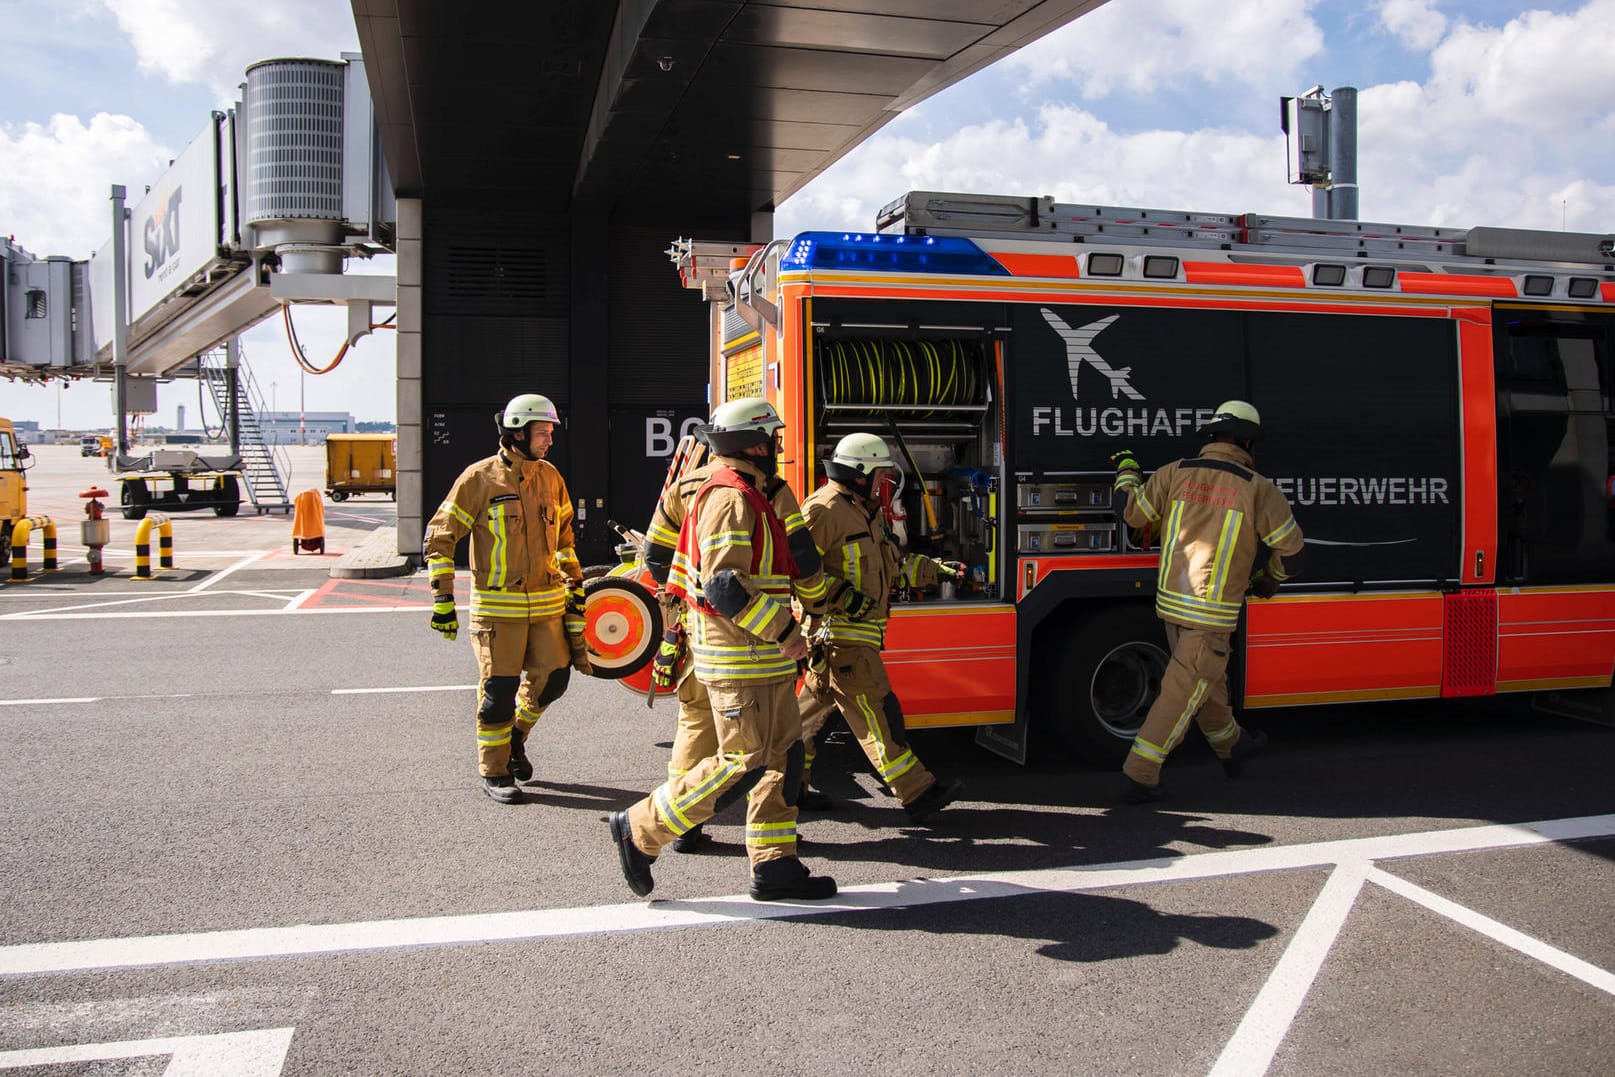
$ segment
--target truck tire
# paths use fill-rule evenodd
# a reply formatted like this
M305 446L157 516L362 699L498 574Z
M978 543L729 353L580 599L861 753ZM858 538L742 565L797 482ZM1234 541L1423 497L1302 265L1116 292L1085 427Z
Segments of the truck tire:
M1075 624L1051 651L1051 664L1041 675L1038 712L1047 727L1072 754L1097 768L1119 767L1159 690L1169 657L1164 630L1149 606L1128 603L1101 610Z
M217 517L233 517L238 514L240 506L240 495L238 481L233 477L226 477L221 484L221 503L215 506L214 510Z
M120 500L123 518L127 520L139 520L144 518L148 510L150 495L144 480L125 480L121 485Z
M329 495L333 503L340 503L346 501L349 495L346 491L340 490L332 490Z

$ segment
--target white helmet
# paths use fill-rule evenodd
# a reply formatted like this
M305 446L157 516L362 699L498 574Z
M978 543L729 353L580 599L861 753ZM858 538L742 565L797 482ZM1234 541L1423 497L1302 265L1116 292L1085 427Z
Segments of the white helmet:
M559 424L559 419L553 404L547 397L537 394L521 394L511 399L497 418L502 433L518 433L530 423L539 421Z
M830 478L841 481L854 481L869 476L879 469L897 467L885 442L878 436L864 431L844 436L836 445L830 461L826 465L826 473Z
M1241 400L1228 400L1219 405L1210 420L1198 429L1201 434L1208 437L1221 435L1243 442L1255 442L1261 439L1263 434L1259 413L1253 405Z
M714 453L721 455L735 455L754 445L763 444L773 445L774 434L785 426L772 405L762 398L748 397L729 401L719 406L713 413L711 422L702 429L702 434Z

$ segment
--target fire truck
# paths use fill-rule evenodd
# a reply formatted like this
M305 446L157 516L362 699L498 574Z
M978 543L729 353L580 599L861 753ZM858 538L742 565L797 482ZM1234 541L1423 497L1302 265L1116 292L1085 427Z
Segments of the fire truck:
M711 400L765 395L788 423L781 472L806 496L838 438L859 429L883 435L902 458L909 549L970 565L967 584L948 593L898 595L884 657L910 727L977 726L982 744L1024 762L1030 729L1042 729L1096 765L1120 761L1155 695L1169 653L1152 605L1158 553L1119 519L1109 455L1129 448L1148 470L1198 451L1197 427L1223 399L1255 403L1266 431L1255 463L1287 495L1308 541L1303 574L1270 600L1250 600L1236 634L1230 698L1245 709L1527 692L1583 710L1590 694L1607 714L1615 662L1615 405L1615 236L1482 227L1462 229L1064 204L1045 198L913 191L883 208L873 232L811 232L749 248L679 240L671 252L685 282L711 301Z

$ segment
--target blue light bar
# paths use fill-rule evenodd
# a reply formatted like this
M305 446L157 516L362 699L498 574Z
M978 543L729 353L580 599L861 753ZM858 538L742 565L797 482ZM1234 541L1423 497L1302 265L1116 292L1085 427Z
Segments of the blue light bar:
M780 261L781 272L811 269L852 270L969 275L1010 276L1006 269L969 239L961 237L850 233L809 232L797 235Z

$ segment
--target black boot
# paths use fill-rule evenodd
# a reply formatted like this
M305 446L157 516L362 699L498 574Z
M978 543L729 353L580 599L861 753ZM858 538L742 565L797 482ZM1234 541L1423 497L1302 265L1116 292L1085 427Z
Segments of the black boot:
M512 777L517 781L528 781L533 777L534 769L525 752L525 734L518 730L513 729L511 738L509 767Z
M483 791L491 798L500 803L507 804L515 804L520 802L522 798L521 791L516 787L513 779L507 775L501 776L485 776L482 780Z
M821 791L804 786L799 793L795 805L799 811L828 812L835 810L835 803L829 796Z
M698 851L705 842L705 836L702 829L702 825L698 824L677 837L670 843L670 847L677 853L692 853Z
M630 888L636 895L645 896L652 891L654 884L650 868L656 859L641 851L634 843L627 812L619 811L608 814L608 823L613 841L617 848L622 873Z
M945 780L938 778L915 799L903 807L912 822L921 823L956 800L964 792L964 782L956 780Z
M1146 785L1137 781L1129 776L1123 775L1123 781L1121 789L1120 798L1124 803L1137 804L1145 804L1159 799L1164 795L1162 787L1158 784L1154 785Z
M763 901L788 900L820 900L834 896L837 891L835 880L826 876L813 876L797 857L788 857L764 861L756 866L751 879L750 894L754 900Z
M1228 758L1220 761L1225 773L1230 778L1237 778L1242 775L1245 762L1263 750L1268 745L1268 738L1265 733L1252 727L1244 727Z

